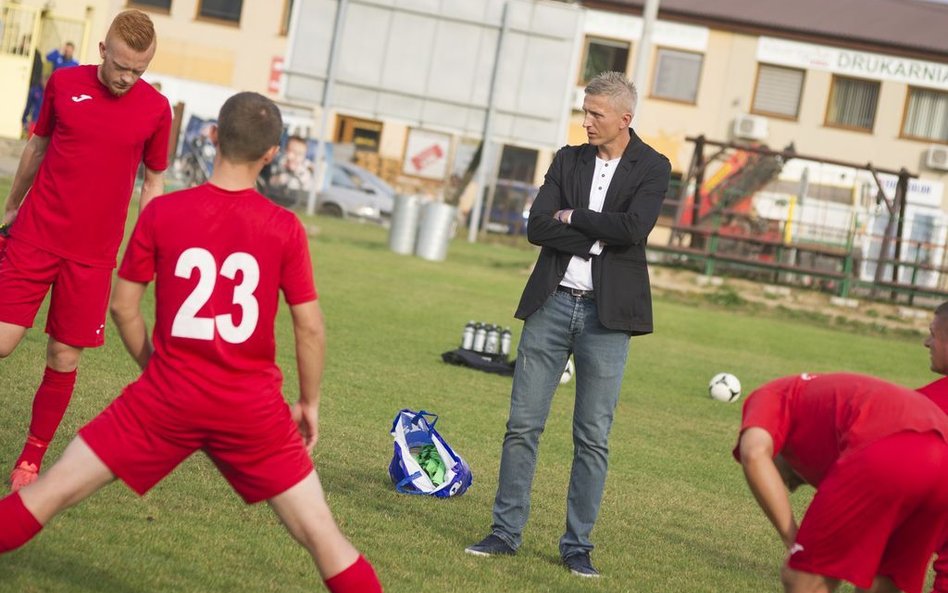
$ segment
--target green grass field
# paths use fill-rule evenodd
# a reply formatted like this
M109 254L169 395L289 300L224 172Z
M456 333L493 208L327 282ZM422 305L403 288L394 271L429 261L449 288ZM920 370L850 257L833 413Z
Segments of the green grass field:
M611 467L600 519L593 535L597 548L592 557L605 576L594 583L572 577L558 565L557 542L563 528L571 442L572 383L559 389L542 443L531 516L521 553L511 558L473 558L462 549L487 533L509 398L510 379L442 364L439 354L455 346L468 319L507 323L518 337L521 325L511 317L536 252L529 249L454 241L447 262L435 263L389 253L385 230L369 225L314 218L305 222L319 228L311 247L329 335L320 435L315 458L332 508L344 530L375 565L388 592L699 592L777 591L782 549L774 532L756 506L730 453L739 423L740 405L717 404L706 396L706 380L725 369L739 375L746 390L777 376L799 372L843 370L870 373L914 387L932 380L921 339L873 336L716 307L703 300L690 303L658 299L655 306L655 335L634 339L611 440ZM119 483L57 518L29 546L0 558L0 592L298 592L319 590L310 560L284 533L266 505L245 507L204 457L195 456L141 500ZM395 412L406 407L438 412L440 430L474 470L474 486L459 499L439 500L395 494L386 472L393 448L388 430ZM42 315L19 349L0 365L0 464L11 464L21 447L33 393L42 371L45 340ZM72 406L48 457L55 460L70 437L137 375L111 324L106 347L85 353ZM285 310L278 320L279 361L285 372L288 399L296 393L291 328ZM808 502L810 490L793 495L798 511Z

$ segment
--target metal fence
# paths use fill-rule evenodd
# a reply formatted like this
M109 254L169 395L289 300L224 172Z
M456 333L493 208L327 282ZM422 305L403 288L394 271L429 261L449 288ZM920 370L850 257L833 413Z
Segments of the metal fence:
M0 3L0 54L31 57L32 53L40 34L40 10L34 7L15 4Z
M814 192L806 192L806 197L786 191L786 185L775 181L755 193L740 208L721 208L712 212L697 225L680 225L674 214L683 211L681 201L689 196L688 187L682 192L681 181L673 181L658 226L648 246L653 262L688 267L706 274L737 275L777 284L811 287L845 297L855 297L913 303L919 300L942 301L948 296L948 217L940 208L940 194L927 201L914 201L910 190L906 206L892 213L882 200L876 202L873 192L854 182L847 193L813 197ZM722 198L725 203L736 203L741 196ZM665 235L667 240L654 240Z

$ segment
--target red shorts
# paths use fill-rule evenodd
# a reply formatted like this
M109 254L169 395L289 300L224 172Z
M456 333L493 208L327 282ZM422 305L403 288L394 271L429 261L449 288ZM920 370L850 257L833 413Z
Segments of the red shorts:
M66 259L10 237L6 242L5 255L0 261L0 321L28 328L32 326L37 313L52 286L52 294L47 317L46 332L60 342L77 347L98 347L104 345L106 313L111 289L112 272L110 268L88 266Z
M902 592L920 593L924 583L926 569L948 523L948 445L935 433L904 432L887 437L841 458L822 481L803 519L787 564L792 569L847 581L867 590L877 575L890 577Z
M101 413L78 432L83 440L114 474L142 496L196 450L204 451L239 495L249 504L272 498L300 482L315 469L287 406L281 399L265 411L242 412L239 406L196 398L196 407L185 409L164 402L159 391L145 381L139 380L131 385Z

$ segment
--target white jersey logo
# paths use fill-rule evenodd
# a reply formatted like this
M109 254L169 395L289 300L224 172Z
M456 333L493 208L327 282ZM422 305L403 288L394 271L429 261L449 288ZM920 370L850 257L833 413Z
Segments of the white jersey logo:
M791 547L788 554L792 556L795 553L804 551L804 547L798 543L794 543Z
M90 100L94 98L89 95L85 94L81 94L81 95L71 97L73 102L74 102L78 103L86 100Z

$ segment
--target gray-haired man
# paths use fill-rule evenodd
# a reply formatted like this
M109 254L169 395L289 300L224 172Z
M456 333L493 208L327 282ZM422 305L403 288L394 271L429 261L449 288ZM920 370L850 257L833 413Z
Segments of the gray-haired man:
M539 441L559 378L571 353L576 365L576 394L573 422L574 452L567 503L566 530L559 543L560 556L573 574L589 577L600 576L590 561L590 534L598 515L607 472L609 434L625 368L631 336L652 333L651 299L645 252L646 240L657 219L669 183L670 161L640 140L630 127L637 100L636 88L621 73L605 72L587 84L583 107L588 143L559 149L531 208L528 227L528 240L542 248L515 315L524 321L512 389L510 414L504 439L491 533L465 552L483 556L516 553L528 516Z

